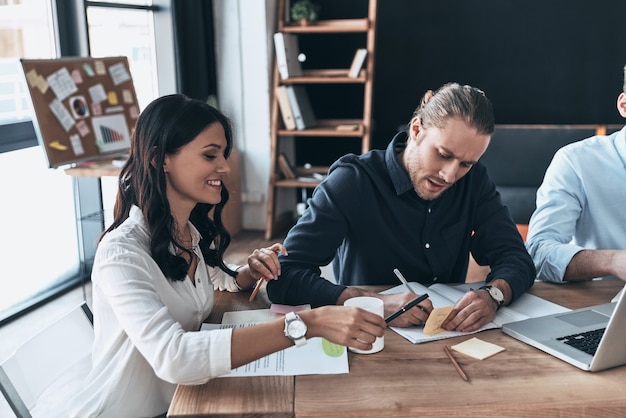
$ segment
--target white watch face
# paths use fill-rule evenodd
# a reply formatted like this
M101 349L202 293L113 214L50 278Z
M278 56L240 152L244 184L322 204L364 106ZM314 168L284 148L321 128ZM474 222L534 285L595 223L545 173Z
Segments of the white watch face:
M307 330L306 326L302 320L298 319L297 320L293 320L289 322L287 330L288 335L293 339L297 339L301 338L305 336Z
M493 286L489 289L489 291L490 295L499 303L500 303L504 300L504 296L502 292L497 287Z

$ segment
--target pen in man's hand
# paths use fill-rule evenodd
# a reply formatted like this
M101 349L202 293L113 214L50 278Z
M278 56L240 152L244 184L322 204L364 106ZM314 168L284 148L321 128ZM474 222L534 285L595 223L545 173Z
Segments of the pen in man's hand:
M386 318L385 317L385 322L388 323L395 319L419 303L428 298L428 294L424 294L414 299L409 302L399 310L395 312Z
M408 282L405 278L397 268L396 267L393 271L400 281L404 284L407 289L407 291L413 293L413 292Z
M411 288L407 280L406 279L399 270L400 269L395 268L393 271L398 278L404 285L409 293L415 293ZM423 311L427 313L429 312L420 306L419 308Z

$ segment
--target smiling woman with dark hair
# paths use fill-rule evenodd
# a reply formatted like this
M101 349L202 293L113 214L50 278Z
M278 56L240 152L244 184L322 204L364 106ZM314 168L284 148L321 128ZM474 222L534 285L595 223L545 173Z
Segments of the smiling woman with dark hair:
M323 308L288 314L286 318L246 328L208 331L199 331L202 322L212 311L215 290L238 291L253 288L257 281L278 279L281 272L277 254L287 255L285 247L279 243L254 251L245 266L229 265L222 258L231 238L221 223L221 212L229 196L223 181L230 171L227 159L232 148L232 131L228 119L217 110L203 102L179 94L160 97L145 108L136 124L128 160L121 172L113 222L103 235L97 249L92 275L95 340L92 353L93 367L82 390L73 400L70 410L73 417L153 417L166 412L177 384L199 384L269 354L292 346L305 344L309 337L323 337L335 343L367 350L384 331L385 323L379 316L356 308L339 307Z

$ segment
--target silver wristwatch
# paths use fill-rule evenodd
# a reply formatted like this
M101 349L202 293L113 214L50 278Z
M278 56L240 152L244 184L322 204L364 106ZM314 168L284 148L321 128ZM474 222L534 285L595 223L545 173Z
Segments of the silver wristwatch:
M300 347L306 344L307 341L306 338L307 327L303 320L294 312L290 312L285 315L285 322L284 335L293 340L296 346Z
M499 308L503 305L504 301L504 295L500 289L494 286L488 285L487 285L480 287L479 290L487 290L491 298L497 303L497 307Z

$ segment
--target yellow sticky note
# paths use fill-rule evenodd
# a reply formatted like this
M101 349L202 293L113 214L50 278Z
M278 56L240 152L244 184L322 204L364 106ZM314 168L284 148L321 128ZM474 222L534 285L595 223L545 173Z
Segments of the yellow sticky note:
M35 69L32 69L26 73L25 76L30 86L33 87L37 85L38 81L39 75Z
M60 142L56 140L49 143L49 147L55 149L55 150L64 151L68 149L68 147L60 143Z
M112 105L116 105L119 103L118 98L116 92L112 91L110 92L109 92L107 96L109 104Z
M445 330L441 326L444 321L448 316L453 307L448 305L448 307L436 308L432 310L424 326L423 333L428 336L435 335Z
M484 341L475 337L455 345L451 346L452 349L458 352L480 360L490 357L500 352L505 350L505 348L489 342Z

